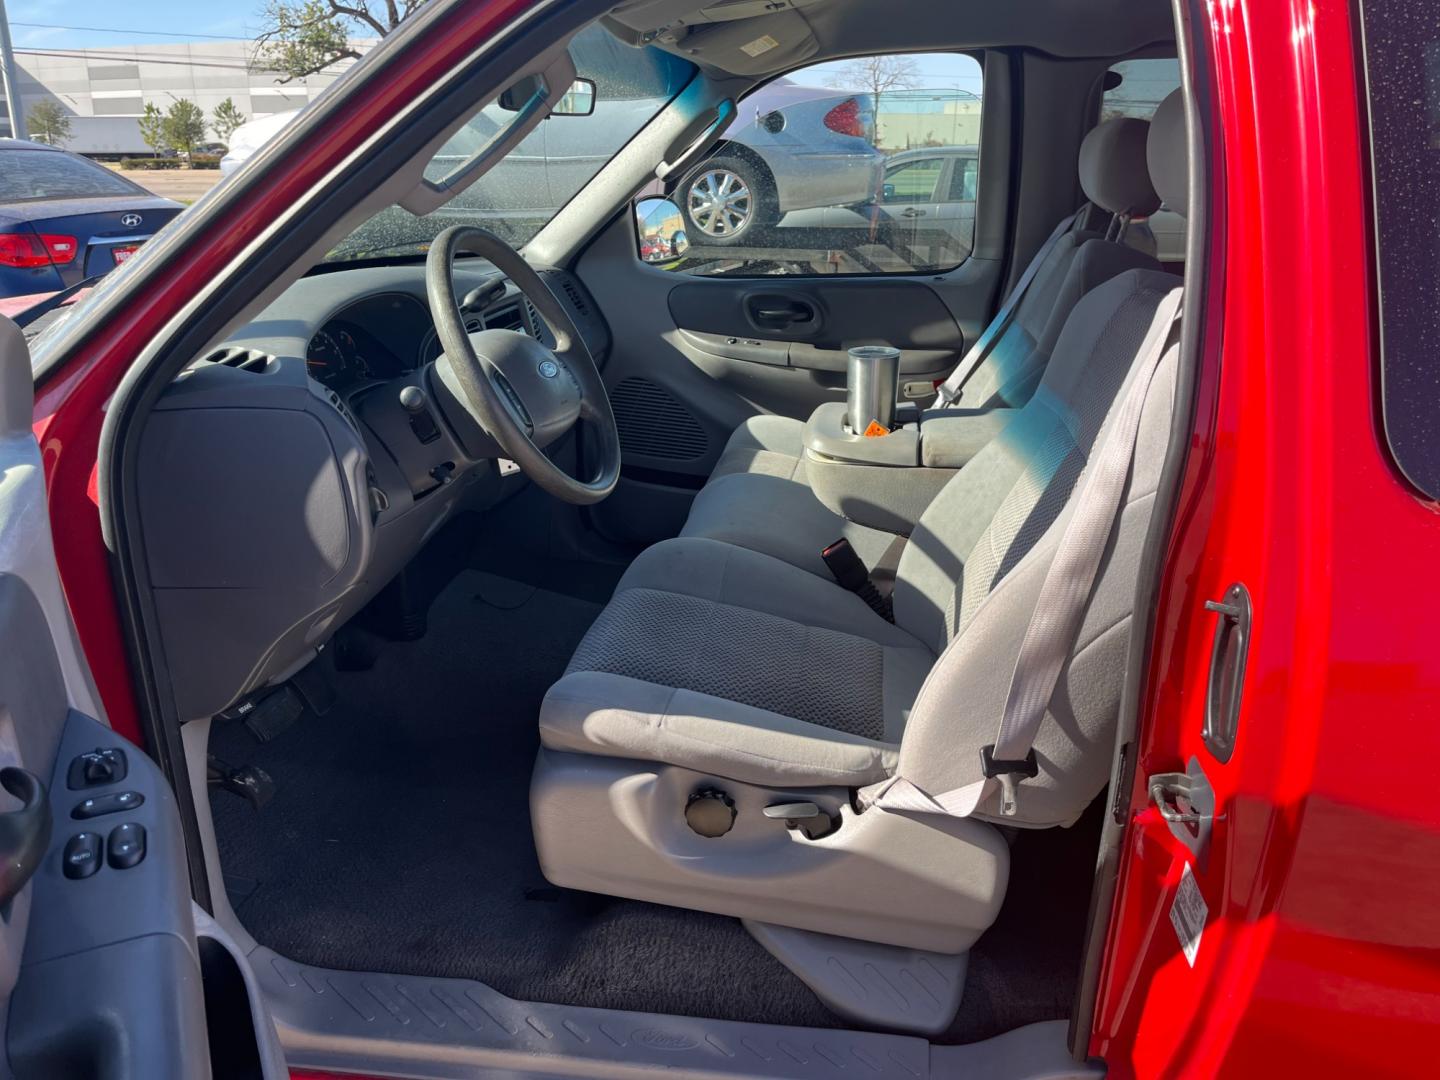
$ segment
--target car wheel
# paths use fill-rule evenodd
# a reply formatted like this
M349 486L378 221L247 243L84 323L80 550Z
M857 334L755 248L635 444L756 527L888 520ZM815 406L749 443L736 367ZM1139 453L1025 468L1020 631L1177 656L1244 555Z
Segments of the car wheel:
M763 169L741 157L716 157L706 162L682 183L680 194L689 239L693 242L715 245L734 245L742 242L759 228L778 221L778 203L771 178Z

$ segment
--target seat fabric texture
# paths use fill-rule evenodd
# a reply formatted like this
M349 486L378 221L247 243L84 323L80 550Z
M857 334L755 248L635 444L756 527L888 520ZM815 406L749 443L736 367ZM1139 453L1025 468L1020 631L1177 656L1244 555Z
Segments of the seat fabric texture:
M549 748L664 762L760 785L863 784L897 769L913 781L936 793L979 779L978 749L994 738L1018 649L1088 456L1128 377L1155 310L1178 279L1157 271L1130 270L1093 289L1071 312L1041 386L1002 434L957 473L926 512L900 559L893 598L895 625L881 619L853 594L780 559L708 538L682 537L655 545L635 562L541 708L541 742ZM992 799L975 816L1035 827L1074 821L1106 782L1113 731L1126 653L1134 577L1168 436L1175 364L1172 354L1152 381L1124 512L1109 545L1074 652L1065 667L1035 746L1041 774L1024 785L1018 818L1001 817Z
M932 649L877 615L855 595L770 556L704 538L676 538L647 549L628 569L611 601L577 649L565 676L550 690L541 713L542 741L547 747L677 764L751 783L785 786L851 785L882 779L892 772L910 708L936 658Z
M818 553L827 545L844 536L868 566L874 567L895 540L894 535L847 520L820 502L806 478L803 421L767 414L749 418L732 433L705 487L697 494L681 536L717 539L767 553L828 579L830 575ZM1040 266L1005 329L965 383L951 409L978 410L1022 407L1035 391L1069 315L1081 297L1100 284L1129 269L1161 269L1154 256L1080 227L1062 235L1048 251L1037 253ZM1146 178L1146 121L1118 117L1092 130L1082 147L1080 179L1092 204L1112 213L1149 212L1160 202Z

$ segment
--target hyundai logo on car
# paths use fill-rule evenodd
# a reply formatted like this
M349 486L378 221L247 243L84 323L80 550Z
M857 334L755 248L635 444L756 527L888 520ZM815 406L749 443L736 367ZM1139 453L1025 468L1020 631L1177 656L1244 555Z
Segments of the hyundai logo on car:
M121 224L127 227L137 227L142 224L143 219L141 215L137 213L127 213L121 217Z

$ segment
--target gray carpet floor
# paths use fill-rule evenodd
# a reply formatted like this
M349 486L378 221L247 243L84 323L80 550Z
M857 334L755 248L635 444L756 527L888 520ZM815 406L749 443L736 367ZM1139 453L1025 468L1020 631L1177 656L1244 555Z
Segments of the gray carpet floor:
M589 578L568 594L472 570L463 571L435 602L425 639L385 646L370 671L335 673L338 702L325 716L308 714L269 743L259 744L240 723L217 723L211 750L227 762L256 764L275 779L278 793L260 810L217 790L211 800L228 887L240 918L260 942L301 962L334 968L478 979L517 999L823 1027L842 1023L732 919L551 887L540 873L531 838L526 794L538 739L535 721L541 698L596 615L602 593ZM973 952L965 1000L946 1041L973 1041L1031 1021L1067 1016L1073 996L1094 844L1093 828L1022 835L1005 913Z

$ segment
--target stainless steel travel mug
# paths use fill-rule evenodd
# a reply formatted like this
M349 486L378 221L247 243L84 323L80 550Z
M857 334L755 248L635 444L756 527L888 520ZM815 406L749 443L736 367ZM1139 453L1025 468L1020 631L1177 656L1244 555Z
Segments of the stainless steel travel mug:
M897 398L899 349L888 346L869 345L851 348L848 352L847 386L848 390L848 422L853 434L864 434L873 421L888 430L893 426Z

